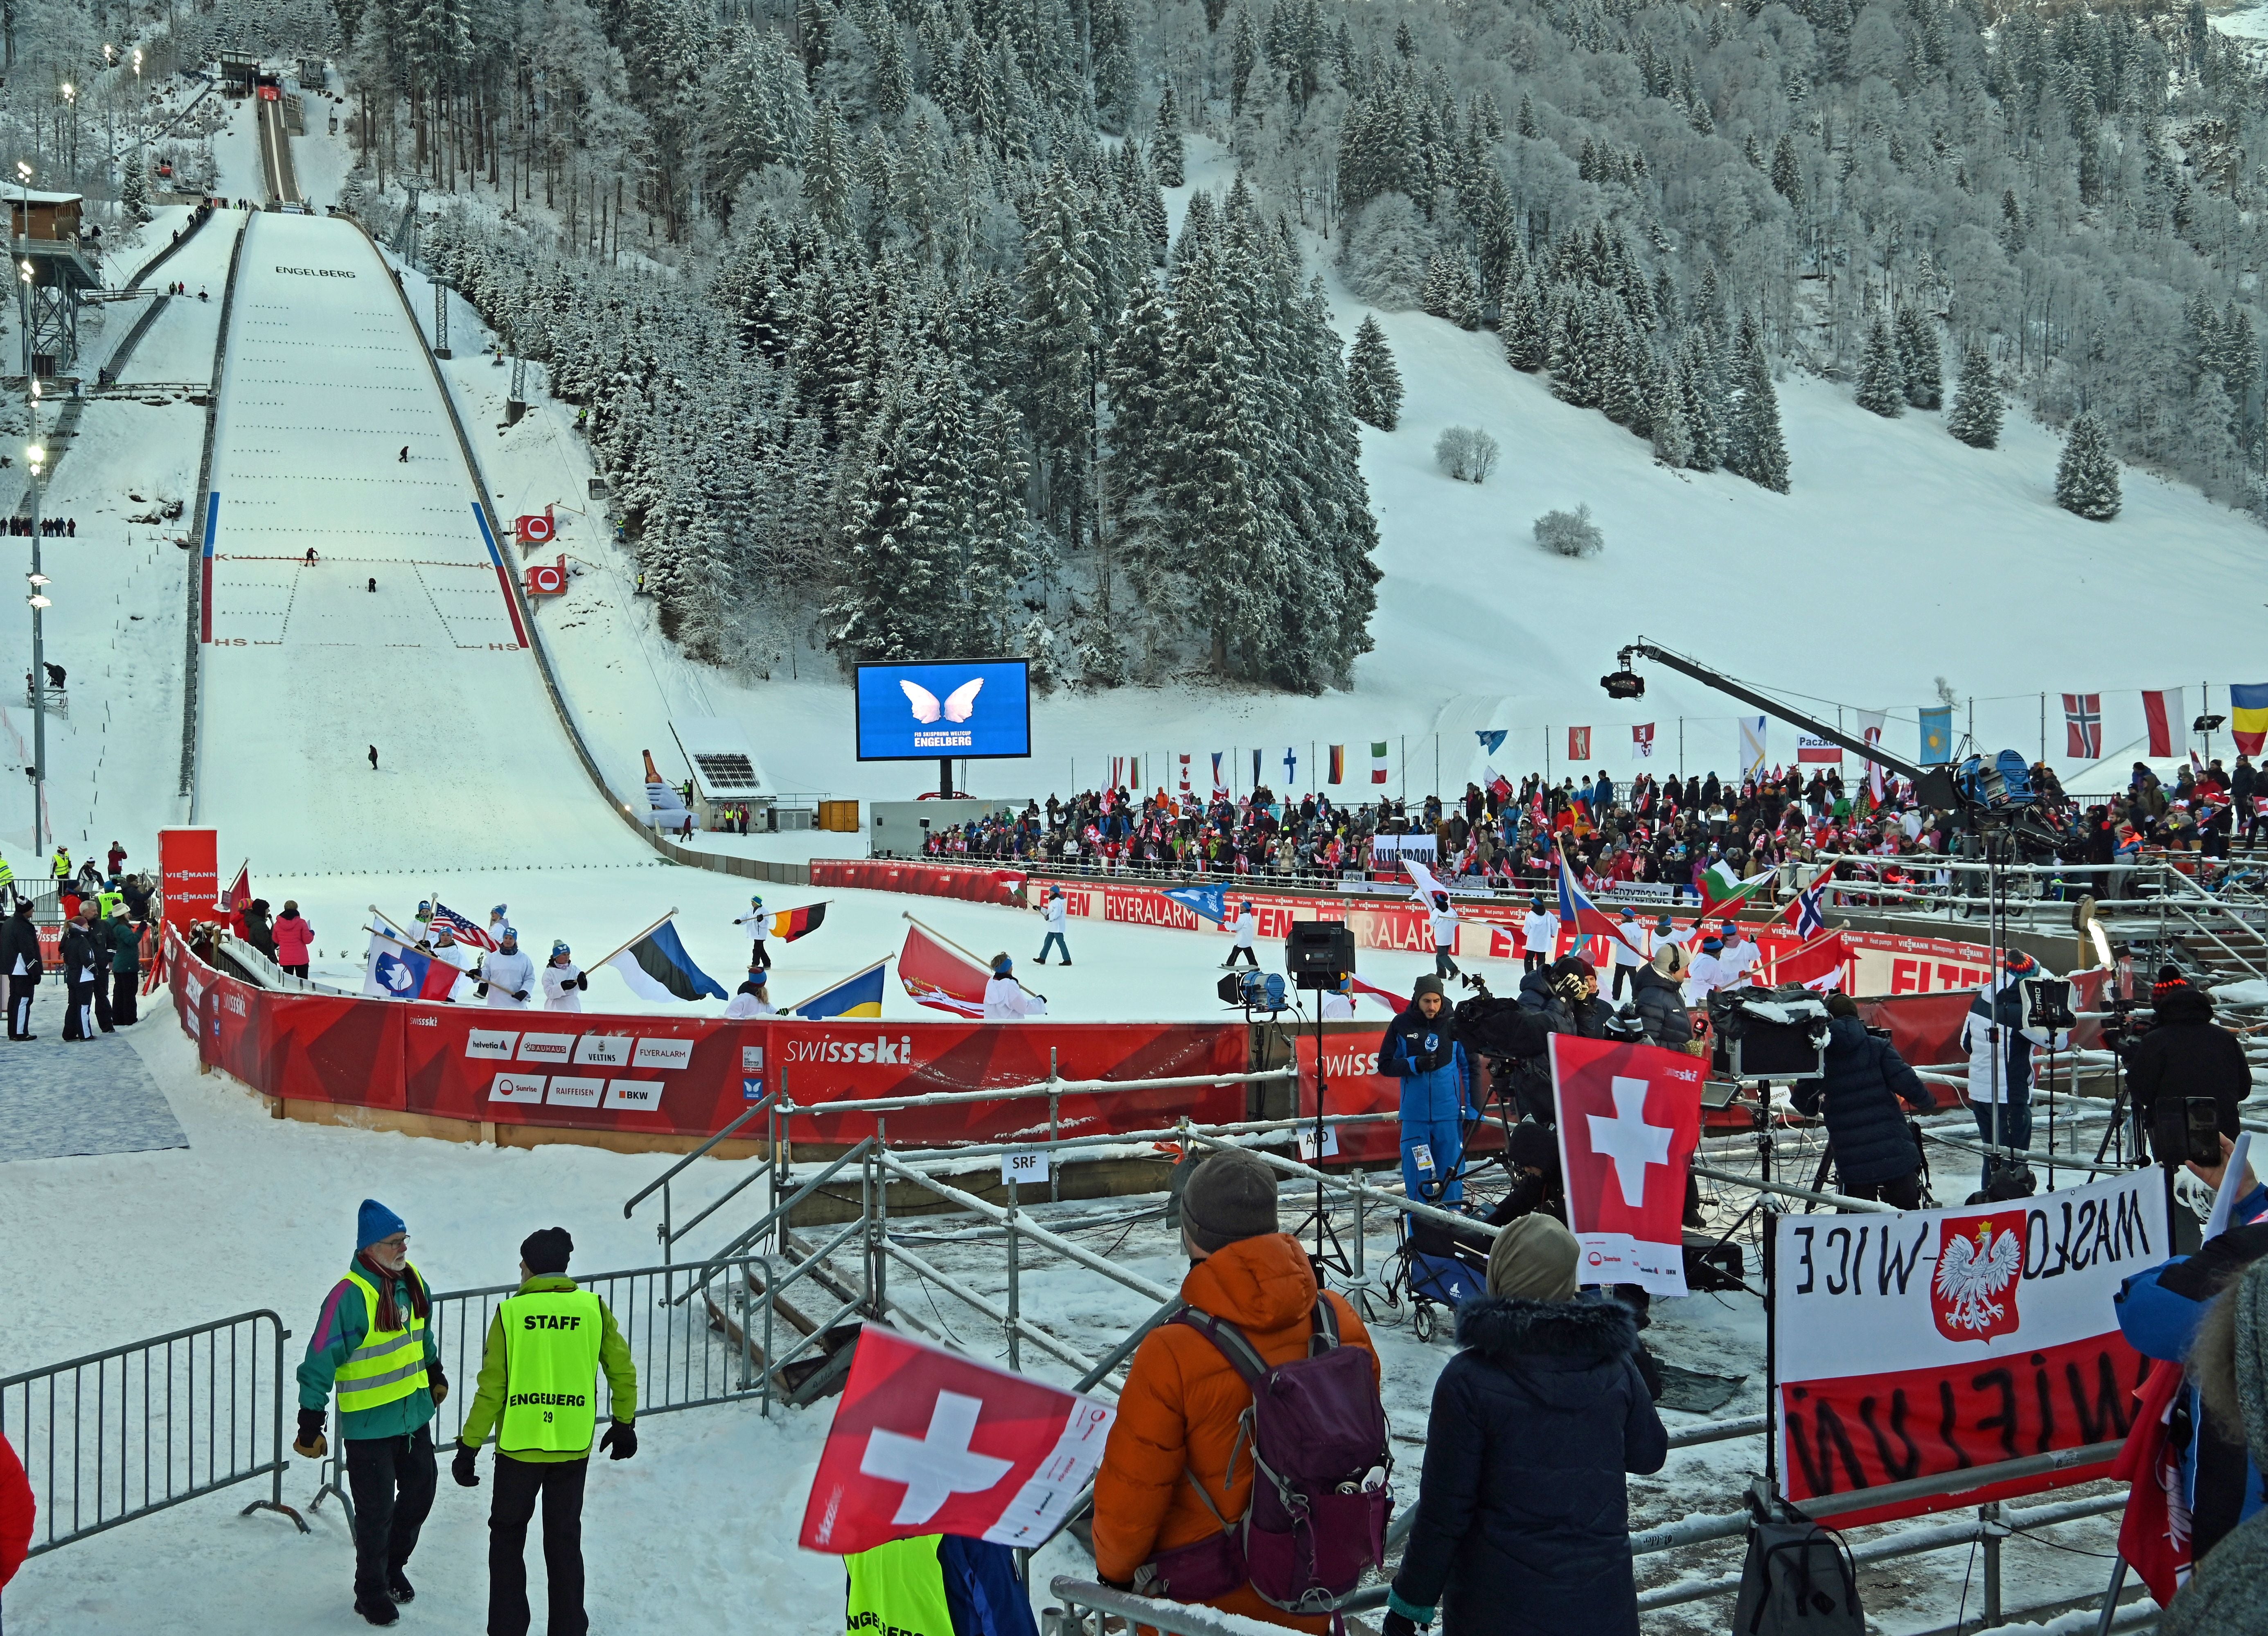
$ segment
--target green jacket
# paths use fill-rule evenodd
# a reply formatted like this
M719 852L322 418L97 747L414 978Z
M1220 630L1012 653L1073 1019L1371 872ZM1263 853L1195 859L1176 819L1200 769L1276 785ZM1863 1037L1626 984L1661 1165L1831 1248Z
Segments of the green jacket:
M479 1448L497 1424L507 1399L507 1354L500 1305L487 1334L475 1393L460 1435L463 1447ZM611 1310L600 1301L602 1328L599 1365L611 1391L611 1419L627 1425L634 1420L637 1408L637 1374L635 1363ZM516 1293L572 1292L579 1286L565 1275L538 1275L527 1279ZM529 1463L563 1463L589 1457L589 1448L581 1452L531 1450L507 1454L499 1448L499 1455Z
M297 1373L301 1408L320 1410L328 1406L337 1371L367 1338L372 1323L361 1290L343 1277L328 1297ZM420 1388L403 1398L366 1411L340 1411L339 1435L343 1441L409 1436L433 1419L437 1410L428 1388ZM429 1373L439 1367L438 1342L429 1322L425 1333L425 1360Z
M139 954L142 926L131 920L122 917L107 921L106 927L114 939L112 968L114 975L138 976L141 970Z

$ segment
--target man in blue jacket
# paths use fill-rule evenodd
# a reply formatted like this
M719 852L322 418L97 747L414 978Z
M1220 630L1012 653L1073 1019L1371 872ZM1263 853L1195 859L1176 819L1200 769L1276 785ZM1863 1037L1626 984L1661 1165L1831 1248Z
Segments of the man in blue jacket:
M1389 1025L1381 1048L1379 1072L1401 1080L1400 1117L1402 1166L1408 1196L1428 1203L1454 1207L1462 1200L1462 1158L1464 1126L1472 1107L1472 1067L1458 1036L1440 977L1426 975L1416 980L1411 1005Z

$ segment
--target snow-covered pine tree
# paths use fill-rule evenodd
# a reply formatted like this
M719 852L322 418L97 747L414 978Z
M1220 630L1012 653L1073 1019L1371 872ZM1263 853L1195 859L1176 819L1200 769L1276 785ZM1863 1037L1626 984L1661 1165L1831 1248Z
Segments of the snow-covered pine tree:
M127 222L137 224L147 220L150 213L146 151L137 145L129 151L122 164L122 176L119 202L122 212Z
M1653 450L1658 461L1673 468L1681 468L1692 464L1693 442L1682 404L1682 395L1676 387L1675 364L1666 359L1658 361L1650 388L1653 398L1651 414Z
M1347 371L1348 392L1352 412L1360 419L1384 431L1395 429L1404 388L1382 329L1373 315L1366 314L1359 327Z
M1543 285L1533 270L1506 286L1500 304L1499 335L1507 364L1529 374L1543 368L1550 359L1550 328Z
M1859 364L1856 395L1857 405L1886 418L1901 416L1905 403L1904 371L1889 322L1878 313L1874 320Z
M1449 300L1447 316L1462 328L1469 331L1480 328L1482 318L1481 291L1469 260L1461 254L1452 258L1449 272Z
M1184 147L1181 130L1177 96L1170 80L1163 90L1150 144L1149 160L1160 187L1168 188L1184 186Z
M2065 509L2091 520L2109 520L2117 515L2122 501L2118 461L2102 426L2091 413L2082 413L2072 423L2058 464L2055 483L2055 502Z
M1453 277L1449 265L1449 257L1437 251L1427 261L1425 273L1418 291L1418 305L1426 313L1438 317L1449 317L1453 298Z
M1646 378L1634 365L1631 327L1618 300L1610 296L1601 296L1597 306L1604 322L1598 354L1601 366L1600 406L1610 421L1646 436L1643 396Z
M1942 377L1940 357L1933 321L1915 306L1904 305L1897 309L1895 340L1903 376L1905 402L1921 409L1937 409L1942 405Z
M1697 323L1689 328L1679 351L1677 379L1681 406L1693 443L1690 466L1696 470L1714 470L1723 461L1726 442L1715 356L1708 328Z
M1086 509L1086 475L1092 414L1090 401L1091 372L1098 335L1098 280L1075 183L1060 165L1050 171L1027 238L1024 282L1025 410L1039 465L1040 512L1072 542L1080 540Z
M1971 344L1966 350L1947 428L1955 438L1973 447L1988 450L1996 446L2004 413L2003 402L1986 349L1979 344Z
M1121 132L1132 129L1136 109L1136 68L1130 31L1119 0L1091 0L1089 26L1094 109L1098 124L1106 131Z
M1736 343L1736 370L1740 391L1740 475L1774 492L1787 493L1790 486L1790 463L1778 410L1776 392L1755 315L1744 312Z

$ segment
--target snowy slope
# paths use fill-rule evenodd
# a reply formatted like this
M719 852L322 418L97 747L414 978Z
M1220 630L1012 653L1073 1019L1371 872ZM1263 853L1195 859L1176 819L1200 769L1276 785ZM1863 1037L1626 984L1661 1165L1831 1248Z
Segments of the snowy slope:
M206 668L197 817L270 867L499 866L526 857L538 825L536 855L555 865L632 861L647 853L590 789L523 647L473 504L475 492L410 323L368 242L344 220L266 214L253 217L239 274L214 459L212 637Z

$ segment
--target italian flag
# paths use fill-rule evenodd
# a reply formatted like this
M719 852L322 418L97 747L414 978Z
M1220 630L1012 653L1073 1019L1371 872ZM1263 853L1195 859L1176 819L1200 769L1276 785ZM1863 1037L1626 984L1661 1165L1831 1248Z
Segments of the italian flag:
M1772 881L1776 878L1777 868L1769 868L1754 876L1744 879L1738 876L1724 860L1720 859L1710 865L1701 880L1705 912L1713 914L1737 905Z
M1370 781L1374 785L1385 785L1388 781L1388 743L1384 741L1373 741L1371 745L1371 766Z

